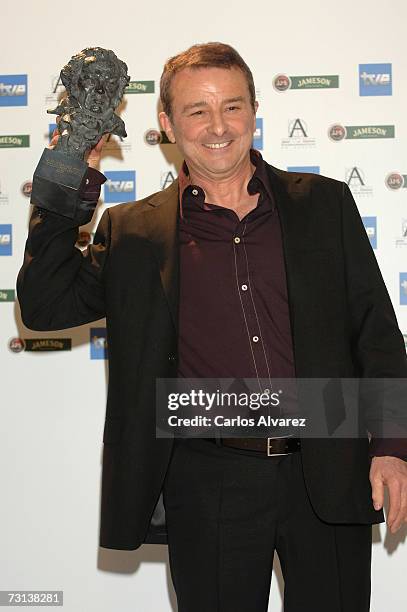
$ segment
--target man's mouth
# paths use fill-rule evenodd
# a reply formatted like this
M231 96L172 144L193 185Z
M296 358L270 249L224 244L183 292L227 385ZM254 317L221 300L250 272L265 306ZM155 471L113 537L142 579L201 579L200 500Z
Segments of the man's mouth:
M203 144L204 147L211 149L221 149L226 147L231 144L232 140L220 143L213 143Z

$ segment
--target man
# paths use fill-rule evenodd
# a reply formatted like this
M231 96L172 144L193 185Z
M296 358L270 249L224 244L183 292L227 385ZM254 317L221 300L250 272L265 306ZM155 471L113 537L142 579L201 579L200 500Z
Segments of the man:
M180 612L266 612L273 556L277 549L285 580L285 611L364 612L369 609L370 589L371 524L383 522L383 487L388 485L390 496L389 526L394 533L407 518L407 449L405 439L384 439L366 407L366 422L378 435L349 439L236 439L232 440L188 439L175 441L155 437L155 379L164 377L353 378L406 377L407 369L404 345L389 298L353 198L346 184L320 176L286 173L267 164L251 147L257 106L252 75L242 58L227 44L196 45L167 62L161 79L162 125L170 141L176 143L185 160L179 179L166 190L136 203L111 208L103 213L93 243L83 255L74 246L79 225L89 221L97 200L100 176L93 170L73 221L43 208L33 210L24 263L18 278L18 292L24 324L36 330L59 329L82 324L106 316L109 347L109 384L104 441L100 544L111 549L136 549L146 540L148 527L158 523L162 491L165 505L171 570ZM90 164L97 162L101 146L91 153Z

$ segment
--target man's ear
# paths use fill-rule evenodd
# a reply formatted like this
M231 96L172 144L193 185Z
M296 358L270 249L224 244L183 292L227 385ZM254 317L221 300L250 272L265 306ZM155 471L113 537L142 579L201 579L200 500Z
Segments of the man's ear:
M253 134L256 130L256 115L258 108L259 104L257 100L256 100L254 104L254 111L253 128Z
M159 113L159 118L162 129L164 130L168 138L171 143L175 143L176 141L171 121L167 114L163 111Z

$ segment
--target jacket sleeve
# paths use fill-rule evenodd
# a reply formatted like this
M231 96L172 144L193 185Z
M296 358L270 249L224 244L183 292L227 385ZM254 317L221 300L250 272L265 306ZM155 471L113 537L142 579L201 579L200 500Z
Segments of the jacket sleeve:
M83 252L75 246L79 226L88 223L91 219L97 202L79 198L71 204L76 208L72 219L55 212L57 198L64 198L64 193L57 187L48 207L46 202L40 207L34 207L30 220L28 237L25 248L24 261L17 278L17 294L21 309L22 320L28 328L41 331L58 330L76 326L105 317L104 280L104 271L107 263L110 244L110 219L108 209L104 212L97 228L93 244ZM69 206L70 202L62 202L63 206Z
M352 351L359 370L362 407L367 428L371 435L370 456L379 455L392 455L407 460L407 359L403 336L398 326L396 316L373 250L349 187L343 182L342 235L345 258L348 305L350 316Z

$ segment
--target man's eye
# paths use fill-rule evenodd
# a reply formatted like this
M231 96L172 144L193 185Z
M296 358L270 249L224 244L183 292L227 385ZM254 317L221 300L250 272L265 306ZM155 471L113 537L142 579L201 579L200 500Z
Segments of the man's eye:
M197 110L199 111L196 111L192 113L191 112L191 116L199 116L203 114L203 111L201 110Z
M237 106L229 106L228 105L227 110L232 111L237 110L240 108Z

